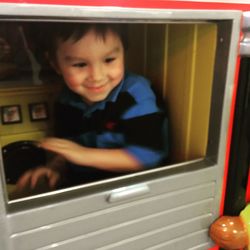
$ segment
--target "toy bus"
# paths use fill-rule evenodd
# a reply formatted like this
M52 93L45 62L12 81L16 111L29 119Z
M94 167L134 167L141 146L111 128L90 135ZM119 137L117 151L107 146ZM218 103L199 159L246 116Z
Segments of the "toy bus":
M132 249L196 250L217 249L208 234L209 225L222 213L238 213L246 203L249 152L247 142L247 118L249 86L248 74L250 65L247 57L250 53L248 35L250 24L250 3L246 1L211 1L119 0L51 0L0 0L0 47L6 35L21 62L3 60L0 56L0 144L1 148L0 167L0 230L1 250L61 249L91 250ZM47 190L43 187L33 192L29 190L24 194L18 193L15 184L19 176L32 165L40 164L44 160L43 155L32 146L33 142L54 134L53 104L62 86L48 68L42 81L39 74L41 67L28 43L29 39L24 30L28 26L37 31L42 24L59 22L82 23L123 23L128 27L129 48L126 52L127 65L133 72L144 75L151 80L168 111L171 142L169 159L165 164L153 169L121 175L55 190ZM27 55L27 68L24 60L23 51ZM46 31L42 38L46 40Z

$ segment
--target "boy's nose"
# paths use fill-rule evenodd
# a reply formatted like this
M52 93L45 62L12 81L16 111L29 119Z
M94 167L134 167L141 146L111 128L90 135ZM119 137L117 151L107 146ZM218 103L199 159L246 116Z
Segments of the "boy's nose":
M90 69L89 74L89 79L92 81L97 82L101 80L102 80L104 72L103 69L104 68L100 65L94 65L96 66L92 66Z

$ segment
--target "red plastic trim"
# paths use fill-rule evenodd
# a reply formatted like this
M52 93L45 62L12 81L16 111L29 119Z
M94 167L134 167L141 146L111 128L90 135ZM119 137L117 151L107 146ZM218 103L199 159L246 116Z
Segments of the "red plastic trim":
M213 9L220 10L224 9L233 10L241 10L243 11L250 10L250 4L225 3L203 2L186 1L166 0L0 0L0 3L12 3L23 4L21 3L30 4L48 4L65 5L88 6L108 6L117 7L140 8L156 8L179 9L209 9L209 10Z
M214 248L210 248L207 250L219 250L219 247L217 246L212 247Z
M246 202L250 202L250 172L249 170L248 179L247 185L246 196Z

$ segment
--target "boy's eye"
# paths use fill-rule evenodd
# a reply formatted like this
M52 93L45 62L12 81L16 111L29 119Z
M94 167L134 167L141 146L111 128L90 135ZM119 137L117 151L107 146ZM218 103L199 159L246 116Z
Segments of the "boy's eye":
M114 57L109 57L111 58L106 58L105 61L106 63L110 63L114 61L116 58Z
M80 67L81 68L86 66L88 64L81 62L83 63L77 63L73 64L73 67Z

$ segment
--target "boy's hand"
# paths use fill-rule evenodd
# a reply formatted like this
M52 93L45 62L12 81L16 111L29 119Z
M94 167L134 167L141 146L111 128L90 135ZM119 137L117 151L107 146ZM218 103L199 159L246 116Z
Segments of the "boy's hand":
M40 178L47 178L49 186L53 189L56 185L58 182L60 178L60 174L56 171L48 168L46 167L40 167L38 168L29 170L21 176L17 183L17 188L21 190L26 186L29 185L33 190L37 184Z
M80 145L69 140L62 139L56 138L47 138L43 140L42 140L38 146L55 153L58 154L70 162L76 164L81 164L83 157L84 151L84 147Z

